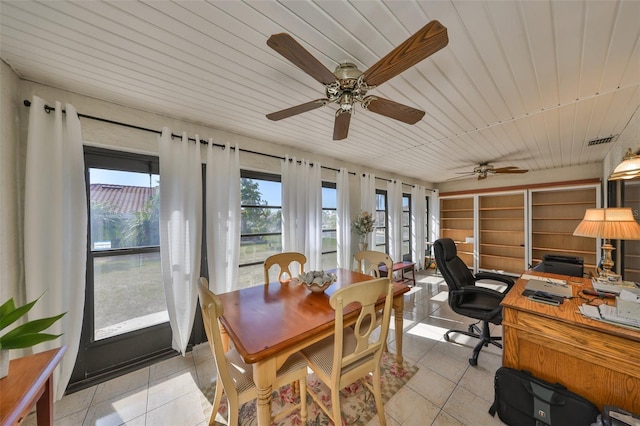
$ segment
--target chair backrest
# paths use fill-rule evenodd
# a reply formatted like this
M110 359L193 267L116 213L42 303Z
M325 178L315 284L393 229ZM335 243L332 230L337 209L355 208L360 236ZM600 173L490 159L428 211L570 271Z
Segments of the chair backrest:
M296 261L299 265L299 273L304 272L304 265L307 261L305 254L294 252L284 252L282 253L276 254L269 257L264 261L264 280L265 284L269 284L270 280L269 275L269 271L272 266L278 264L280 269L278 276L278 281L282 282L287 281L294 277L291 271L291 264Z
M220 300L208 287L208 280L201 276L198 288L201 310L206 334L210 348L214 356L216 367L224 389L228 392L234 388L233 380L228 368L227 361L223 347L220 329L219 319L223 314L223 307Z
M356 268L358 272L364 273L375 277L380 278L380 273L379 268L380 264L384 264L386 266L389 276L392 274L393 262L391 258L385 253L377 251L370 251L366 250L364 251L360 251L355 253L354 257L356 261Z
M457 255L457 249L453 240L449 238L443 238L435 241L433 245L436 261L439 271L443 276L450 290L456 290L466 286L475 286L475 279L468 267Z
M333 374L346 382L351 383L371 371L372 367L379 364L388 334L393 295L393 286L388 278L384 277L346 286L336 291L330 298L330 305L336 312ZM360 311L354 327L344 328L344 308L352 302L360 306ZM382 310L382 321L377 321L381 311L375 306L380 297L384 297L384 306ZM353 334L355 338L355 346L352 339L345 340L345 333ZM374 331L380 327L380 333L375 336Z

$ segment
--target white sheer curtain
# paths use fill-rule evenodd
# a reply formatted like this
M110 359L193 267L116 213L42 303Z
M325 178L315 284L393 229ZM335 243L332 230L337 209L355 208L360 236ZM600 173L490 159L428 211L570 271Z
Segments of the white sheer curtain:
M69 347L61 362L54 372L54 397L57 401L63 395L72 373L79 347L84 305L87 237L87 205L81 127L75 108L69 104L65 104L66 115L60 102L55 103L55 112L49 113L44 111L45 100L34 96L29 113L26 164L24 237L25 281L27 302L43 296L28 314L29 321L66 312L65 316L45 332L53 334L62 334L61 338L35 346L34 353L64 345Z
M376 197L375 176L374 174L364 173L360 178L360 199L361 203L360 205L361 211L366 211L371 213L376 219ZM365 242L368 243L369 250L375 250L375 231L370 234ZM381 225L376 222L376 226Z
M202 173L200 143L189 141L187 135L183 132L182 141L172 141L170 128L163 128L159 141L160 185L160 235L162 270L165 293L172 335L172 347L184 355L193 325L197 299L197 285L200 274L202 220ZM197 134L195 138L199 142Z
M305 270L322 270L321 263L322 241L322 211L321 166L316 161L313 165L302 159L299 164L295 157L290 160L288 155L281 164L282 179L282 210L283 222L282 229L283 251L292 251L304 253L308 260Z
M338 267L351 269L352 265L351 248L351 229L350 206L350 195L349 174L346 168L341 168L337 173L336 185L337 201L337 259Z
M417 269L424 269L426 227L425 229L426 199L426 192L424 186L414 185L411 191L411 240L412 244L411 251L411 255L413 260L416 264Z
M227 143L224 148L215 147L212 139L209 139L207 151L206 183L207 257L210 289L216 293L225 293L238 288L238 274L240 235L240 178L239 149L237 145L233 148Z
M388 231L389 241L388 254L394 262L398 262L402 260L402 182L398 180L387 182L387 184L388 224L389 228Z

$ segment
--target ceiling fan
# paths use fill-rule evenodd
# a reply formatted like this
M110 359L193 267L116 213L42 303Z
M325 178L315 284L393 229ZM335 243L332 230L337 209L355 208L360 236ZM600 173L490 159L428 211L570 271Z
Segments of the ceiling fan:
M529 171L526 169L521 169L515 166L511 166L496 168L488 162L482 162L477 165L471 172L459 172L459 174L463 174L469 176L474 175L478 175L478 180L482 180L487 178L489 174L521 174Z
M340 63L333 73L321 63L288 34L282 33L271 35L266 44L325 86L325 97L269 114L265 117L271 120L277 121L333 103L339 106L335 114L333 141L347 138L351 116L354 111L355 104L359 103L364 109L410 124L415 124L424 116L425 112L390 100L367 94L367 92L399 74L446 46L448 42L447 28L435 20L430 22L364 72L360 71L354 63Z

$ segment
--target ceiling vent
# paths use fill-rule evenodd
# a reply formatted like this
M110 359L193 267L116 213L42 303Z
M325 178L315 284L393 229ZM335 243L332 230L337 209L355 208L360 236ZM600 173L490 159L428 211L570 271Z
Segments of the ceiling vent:
M615 138L617 136L612 136L608 137L596 139L595 139L588 141L588 146L592 146L596 145L605 144L612 142Z

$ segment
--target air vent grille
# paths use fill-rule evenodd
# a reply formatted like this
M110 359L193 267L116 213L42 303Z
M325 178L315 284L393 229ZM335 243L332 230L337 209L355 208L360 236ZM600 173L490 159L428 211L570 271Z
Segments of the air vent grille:
M608 137L596 139L595 139L588 141L587 147L588 146L590 146L604 144L612 142L615 137L616 136L612 136Z

